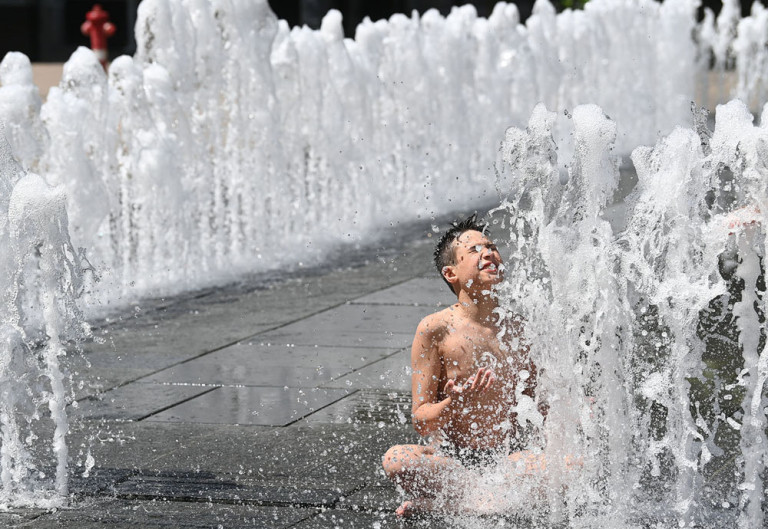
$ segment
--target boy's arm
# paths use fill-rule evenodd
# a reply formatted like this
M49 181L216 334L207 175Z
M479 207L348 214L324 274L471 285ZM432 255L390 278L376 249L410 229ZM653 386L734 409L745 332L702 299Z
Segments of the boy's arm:
M438 401L438 393L441 370L441 361L438 344L440 330L438 329L434 318L427 317L419 324L413 341L411 354L412 376L412 421L415 429L421 436L428 436L440 429L450 422L452 414L451 404L452 400L450 396Z

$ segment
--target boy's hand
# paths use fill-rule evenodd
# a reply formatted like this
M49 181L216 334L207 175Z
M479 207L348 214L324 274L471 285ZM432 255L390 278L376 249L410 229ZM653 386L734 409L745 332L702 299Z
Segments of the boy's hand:
M730 235L735 234L738 230L753 226L759 226L761 223L761 211L755 204L737 209L725 216L725 221Z
M450 379L446 384L444 390L447 396L451 397L452 400L462 399L471 399L474 395L482 392L486 390L494 383L496 379L495 375L491 369L481 368L462 385L456 384L455 379Z

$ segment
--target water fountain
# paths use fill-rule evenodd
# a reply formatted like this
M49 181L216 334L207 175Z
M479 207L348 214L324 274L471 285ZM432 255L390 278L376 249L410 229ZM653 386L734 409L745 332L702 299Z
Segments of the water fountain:
M52 188L38 175L24 172L14 159L8 143L4 138L0 142L0 181L4 197L0 205L0 237L4 250L0 267L3 272L0 335L0 378L2 385L0 404L0 430L2 434L2 446L0 450L0 504L54 506L66 501L69 465L66 438L69 426L65 408L71 399L66 375L60 367L59 357L89 333L76 303L82 284L81 259L70 243L64 193L60 189Z
M354 40L343 38L339 14L331 11L318 32L277 21L264 1L146 0L139 5L136 56L116 58L106 76L92 52L80 48L65 65L62 82L42 105L24 57L10 53L0 64L0 116L11 148L0 151L0 238L3 291L0 378L4 379L1 409L3 501L17 502L35 487L34 437L21 432L36 425L44 405L54 422L55 492L60 502L67 494L66 387L56 362L68 341L83 338L84 327L75 300L81 293L87 313L104 312L151 292L171 293L215 283L248 271L294 265L298 247L302 261L318 260L337 245L355 241L385 226L491 201L499 192L503 200L491 218L511 230L508 281L499 292L505 318L515 312L525 315L552 408L543 432L553 459L568 453L584 462L577 481L567 470L551 468L547 477L565 500L552 516L568 519L573 527L703 523L755 527L762 523L765 427L763 394L768 358L763 352L761 265L764 243L765 119L755 128L747 108L735 101L718 109L713 134L700 114L689 111L694 79L713 54L719 67L735 56L739 94L750 103L763 100L764 23L765 10L757 3L752 16L738 21L730 1L716 22L711 14L696 25L693 1L593 0L584 11L557 13L543 0L523 27L514 6L500 3L486 21L464 6L445 18L434 12L361 24ZM737 374L718 364L717 333L702 323L727 318L734 321ZM622 209L613 204L621 173L619 156L631 153L639 182ZM82 271L92 262L103 280Z
M695 32L694 5L684 0L665 3L596 1L586 11L557 14L548 2L539 2L531 19L522 27L515 6L499 3L488 20L479 18L469 5L444 18L432 10L419 17L394 16L388 21L361 23L354 40L342 38L340 14L331 11L319 31L289 27L275 18L264 2L211 2L154 0L140 5L136 28L137 54L116 58L106 77L91 52L80 48L65 65L62 81L41 105L28 75L0 88L0 101L29 100L21 116L11 104L2 106L2 118L15 133L10 139L23 165L66 187L73 244L88 248L89 260L103 272L100 283L86 285L86 307L125 303L148 292L171 292L193 288L247 271L281 266L265 253L278 239L306 249L303 260L316 259L335 245L353 241L395 220L421 219L474 200L492 200L490 170L505 127L524 123L539 100L561 112L588 101L599 105L617 122L634 124L618 131L617 148L626 153L687 121L692 82L704 56L680 24Z
M603 213L619 182L618 163L609 156L617 127L595 106L579 106L573 111L574 153L566 178L560 176L552 134L555 116L538 106L526 130L510 129L503 147L505 170L500 175L508 194L497 213L512 232L509 280L501 289L502 308L527 318L533 355L539 359L552 409L545 428L551 460L573 453L585 461L578 487L565 475L551 474L554 484L567 482L566 496L572 527L633 527L642 523L678 524L682 527L760 527L763 519L765 455L765 365L761 263L764 247L763 225L766 129L752 125L753 117L741 102L718 107L715 132L679 128L651 148L639 147L632 154L639 182L629 198L626 225L616 233ZM737 372L718 366L727 355L701 336L714 333L711 322L725 319L729 312L735 317ZM742 405L726 414L717 404L738 394ZM723 384L701 392L700 384L716 380ZM721 273L725 254L731 262L729 274ZM717 431L724 429L739 437L737 443ZM724 275L740 286L728 288Z

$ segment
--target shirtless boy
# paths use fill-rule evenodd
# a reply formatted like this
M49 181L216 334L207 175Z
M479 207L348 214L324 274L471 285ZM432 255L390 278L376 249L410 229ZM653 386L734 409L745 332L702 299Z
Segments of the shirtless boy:
M534 456L510 450L518 434L514 409L523 394L532 397L536 382L536 367L528 360L527 347L521 343L522 329L519 325L500 340L496 299L491 293L492 287L503 280L502 261L496 245L483 234L485 226L472 217L455 224L442 236L435 249L435 265L458 299L452 306L424 318L418 326L412 346L412 417L414 429L430 441L425 445L396 445L388 450L382 461L387 476L414 498L398 508L397 515L405 515L432 507L430 499L442 492L446 498L458 497L462 489L472 485L460 479L462 469L488 465L506 457L515 462L524 460L529 468L537 465Z

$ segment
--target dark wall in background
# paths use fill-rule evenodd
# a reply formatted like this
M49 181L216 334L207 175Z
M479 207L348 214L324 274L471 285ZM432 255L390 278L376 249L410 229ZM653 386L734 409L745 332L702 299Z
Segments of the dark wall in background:
M38 22L35 1L20 2L8 3L4 4L0 3L0 51L4 53L11 50L20 51L31 57L36 56L38 52L36 37Z
M37 62L64 62L79 45L89 46L89 39L80 33L80 25L85 19L85 14L96 3L92 0L0 0L0 59L9 51L21 51ZM433 7L446 15L452 7L470 3L475 5L480 16L489 16L497 0L268 0L273 11L292 25L307 25L313 28L319 27L322 17L331 8L337 9L343 13L346 36L353 37L356 25L366 17L375 20L389 17L395 13L409 14L414 10L422 13ZM110 57L135 53L135 44L133 33L137 8L141 0L99 0L102 7L108 12L118 31L108 40ZM534 0L518 0L516 4L524 21L530 14ZM721 0L703 0L703 4L718 12L721 5ZM577 5L585 0L553 0L556 6ZM752 0L742 0L742 13L748 15Z
M366 16L373 20L385 19L396 13L404 13L409 15L415 10L421 13L433 8L439 10L443 15L447 15L453 6L458 6L466 4L474 4L480 16L486 17L490 15L497 0L381 0L375 1L353 0L269 0L270 6L279 17L287 21L292 25L306 25L313 28L318 28L323 16L330 9L338 9L343 15L343 23L346 36L354 37L355 28ZM534 0L518 0L516 3L523 19L527 18L530 14Z
M269 0L270 6L279 17L288 21L290 25L306 25L313 28L318 28L323 16L330 9L336 9L343 13L343 23L346 36L353 37L355 28L366 16L375 21L388 17L395 13L404 13L409 15L415 10L422 13L432 8L438 9L443 15L447 15L452 7L468 4L474 4L480 17L486 17L490 15L497 0L380 0L373 1L357 0ZM535 0L508 1L517 5L522 22L530 16ZM717 14L722 6L722 0L702 0L698 13L699 19L703 18L704 7L710 8ZM559 10L571 6L581 6L588 0L550 0ZM753 0L741 0L742 13L743 17L749 14Z
M132 54L135 50L133 28L135 24L137 7L141 0L0 0L0 58L8 51L21 51L37 62L65 62L78 46L90 46L90 39L80 33L80 26L85 20L85 14L98 2L110 15L110 20L116 25L116 32L108 41L110 56L115 57L122 54Z

